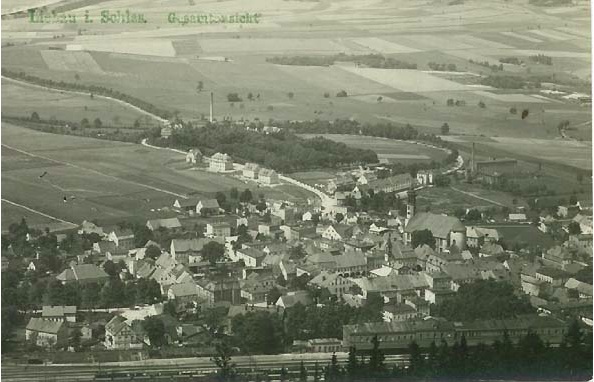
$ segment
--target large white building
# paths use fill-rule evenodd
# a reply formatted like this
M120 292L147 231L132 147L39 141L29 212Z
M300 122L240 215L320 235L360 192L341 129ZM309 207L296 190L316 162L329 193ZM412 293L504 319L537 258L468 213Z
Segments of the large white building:
M231 158L228 154L222 153L216 153L210 158L209 169L212 171L219 172L228 171L233 169L233 162Z

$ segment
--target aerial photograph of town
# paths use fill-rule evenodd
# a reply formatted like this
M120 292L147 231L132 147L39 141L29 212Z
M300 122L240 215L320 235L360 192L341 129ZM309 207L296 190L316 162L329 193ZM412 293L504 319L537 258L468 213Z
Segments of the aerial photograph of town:
M592 63L590 0L3 0L1 10L1 381L235 381L239 382L398 381L587 381L593 378Z

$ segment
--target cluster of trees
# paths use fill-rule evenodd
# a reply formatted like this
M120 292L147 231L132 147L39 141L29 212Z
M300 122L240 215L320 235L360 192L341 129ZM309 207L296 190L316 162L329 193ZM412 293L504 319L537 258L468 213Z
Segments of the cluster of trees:
M545 343L536 333L531 330L515 344L510 339L506 331L501 339L490 345L480 344L475 347L469 347L464 336L450 347L444 340L438 346L433 342L428 349L422 349L414 342L409 347L410 365L406 373L415 378L445 378L449 380L476 380L493 379L516 380L529 378L537 380L546 379L564 379L579 380L591 378L592 370L592 335L583 331L577 321L572 321L561 347L552 347Z
M451 321L468 321L484 319L500 319L511 318L522 314L533 313L534 309L529 302L524 296L517 296L513 286L507 282L496 281L492 280L478 280L471 283L465 284L460 287L458 291L447 303L434 306L432 306L432 315L443 317Z
M534 62L538 64L550 65L554 64L552 62L552 58L543 54L536 54L538 55L529 56L529 59Z
M241 127L225 127L212 125L202 129L194 129L190 127L185 127L175 130L169 139L154 139L154 143L161 146L170 146L186 150L190 148L200 147L205 153L226 152L239 162L255 162L278 171L288 173L301 170L321 167L328 168L334 168L344 165L374 163L378 162L377 155L374 151L352 148L344 144L319 137L311 139L303 139L285 130L274 134L260 134Z
M344 203L354 211L371 211L384 212L391 209L396 209L401 210L404 206L404 204L395 193L386 193L382 191L375 193L370 188L369 192L363 192L360 199L357 200L350 196L347 197Z
M454 106L464 106L466 105L466 101L462 100L455 100L451 98L450 98L446 100L446 105L451 107Z
M26 127L31 129L48 133L81 136L96 138L107 140L129 142L139 142L143 136L143 131L135 126L125 127L121 129L118 127L103 126L102 122L97 117L94 122L95 129L87 129L91 126L89 121L85 118L80 123L76 122L53 119L43 119L34 111L30 117L2 115L2 120L10 122L16 123L20 126ZM98 129L96 126L98 121L101 125Z
M455 64L451 63L448 64L444 63L429 62L427 65L431 70L438 71L445 71L456 72L457 68Z
M519 65L523 64L523 61L516 57L505 57L499 59L499 62L504 63L515 65Z
M468 59L469 63L479 65L490 69L494 72L500 71L504 71L503 64L500 63L499 65L495 64L491 64L487 61L476 61L472 59Z
M482 78L480 82L482 85L491 86L496 88L507 89L520 89L524 88L527 84L525 80L522 77L509 75L503 75L499 76L489 76Z
M386 57L380 54L353 55L349 55L342 53L336 55L324 56L278 56L267 58L266 61L274 64L285 65L310 66L329 66L338 61L345 62L353 62L357 64L373 68L396 69L417 69L417 64L395 59L391 57Z
M509 193L515 196L530 197L540 197L557 195L555 191L548 188L546 184L542 183L532 183L523 185L507 176L504 175L500 177L499 181L492 184L484 183L484 187Z
M31 83L42 86L63 90L72 91L87 92L92 95L100 95L117 99L130 104L150 113L168 119L173 114L168 111L161 109L150 103L124 93L106 87L95 85L86 85L79 83L70 83L62 81L58 81L42 78L22 72L17 72L2 68L1 72L3 76Z

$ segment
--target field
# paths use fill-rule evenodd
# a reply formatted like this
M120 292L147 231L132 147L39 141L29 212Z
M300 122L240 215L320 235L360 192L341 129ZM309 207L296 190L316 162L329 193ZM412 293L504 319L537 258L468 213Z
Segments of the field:
M367 149L375 151L378 155L380 162L403 163L435 161L443 160L447 156L447 152L443 150L412 142L408 142L376 137L349 135L331 134L304 134L303 137L308 138L319 136L338 142L344 143L349 146L362 149Z
M236 178L190 169L185 165L183 155L167 150L157 150L137 145L86 138L47 134L2 123L2 198L11 202L23 205L51 216L78 224L85 219L98 219L105 222L115 222L130 218L143 219L171 215L170 211L156 211L161 208L171 206L176 198L191 195L212 197L216 191L227 191L234 186L241 190L250 187L257 194L261 192L270 198L296 200L313 196L307 192L289 185L272 188L258 188L254 185L247 185ZM13 217L20 219L21 214L16 210L3 219L3 230L11 222L6 220Z
M78 122L85 118L92 122L99 117L105 126L131 126L136 119L140 118L143 126L153 126L155 122L144 114L116 102L96 97L91 100L90 96L59 91L50 91L39 87L24 85L8 80L2 79L2 114L8 116L30 117L33 112L37 112L40 118L46 120L54 119Z

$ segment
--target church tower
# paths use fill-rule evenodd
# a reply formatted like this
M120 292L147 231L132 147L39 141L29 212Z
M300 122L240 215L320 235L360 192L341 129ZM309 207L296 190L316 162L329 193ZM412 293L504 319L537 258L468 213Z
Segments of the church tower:
M407 221L411 219L414 216L416 212L416 192L411 186L411 188L407 193L407 216L406 214Z

